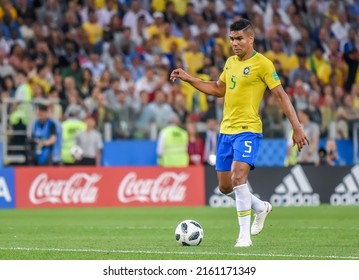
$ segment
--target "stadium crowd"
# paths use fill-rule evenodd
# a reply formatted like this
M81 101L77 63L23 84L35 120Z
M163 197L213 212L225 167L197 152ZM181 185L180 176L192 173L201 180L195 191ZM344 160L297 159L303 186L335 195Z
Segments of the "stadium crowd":
M55 101L51 106L52 118L60 122L70 119L84 120L90 115L95 121L97 130L113 139L157 139L160 130L166 126L171 116L176 113L183 128L190 127L193 135L206 131L208 125L212 129L221 121L223 100L208 97L186 83L169 83L169 74L174 68L182 67L191 74L207 80L217 80L231 51L227 28L234 21L242 17L251 20L256 30L255 49L273 61L279 76L297 111L304 111L318 129L320 137L335 139L349 139L352 122L359 118L359 71L357 71L359 58L359 0L312 0L152 0L2 0L0 4L0 82L1 101L10 98L18 102L40 100ZM286 137L289 133L285 119L273 97L267 94L261 107L261 112L265 137ZM8 108L9 126L27 125L26 110L16 103ZM201 142L201 149L205 150L205 144Z

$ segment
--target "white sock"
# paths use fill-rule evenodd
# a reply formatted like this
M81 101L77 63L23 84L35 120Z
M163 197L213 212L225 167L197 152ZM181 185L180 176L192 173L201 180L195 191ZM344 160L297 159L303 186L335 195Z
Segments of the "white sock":
M233 199L233 200L237 199L235 197L235 195L234 191L233 191L229 193L224 193L220 191L220 193L221 193Z
M266 208L264 203L265 202L261 200L257 197L252 194L251 195L251 207L257 214L260 213L264 212Z
M239 226L240 228L239 239L250 239L250 230L251 208L251 194L246 183L238 186L237 185L234 189L235 194L236 198L236 206L238 218Z

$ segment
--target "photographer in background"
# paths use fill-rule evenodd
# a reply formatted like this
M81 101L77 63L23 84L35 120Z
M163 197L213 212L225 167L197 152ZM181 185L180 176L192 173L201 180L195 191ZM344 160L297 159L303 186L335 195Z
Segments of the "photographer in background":
M32 135L33 144L35 145L35 164L38 165L44 166L48 165L52 165L52 158L53 148L56 141L57 136L56 131L56 126L53 121L49 118L49 114L47 105L40 104L38 107L37 118L34 123Z

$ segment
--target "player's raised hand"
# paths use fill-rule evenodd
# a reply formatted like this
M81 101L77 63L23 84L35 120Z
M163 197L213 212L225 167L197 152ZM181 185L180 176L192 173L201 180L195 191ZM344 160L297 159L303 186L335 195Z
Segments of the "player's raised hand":
M176 68L178 69L174 69L170 75L170 80L173 82L178 78L184 81L187 81L192 77L182 69L180 68Z
M309 141L307 137L304 132L302 127L300 127L298 128L293 130L293 137L292 135L293 142L293 146L296 145L297 145L299 151L301 151L304 145L309 145Z

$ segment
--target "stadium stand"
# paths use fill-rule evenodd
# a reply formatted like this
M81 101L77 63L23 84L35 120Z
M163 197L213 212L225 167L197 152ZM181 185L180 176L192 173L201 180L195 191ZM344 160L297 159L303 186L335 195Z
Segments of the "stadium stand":
M2 0L0 4L0 60L1 136L3 144L5 164L30 164L27 155L27 139L31 134L34 111L39 103L52 104L52 117L61 122L69 118L69 111L78 110L81 120L90 115L96 119L96 129L102 133L104 140L155 141L159 131L167 122L167 117L173 112L179 115L184 128L188 121L195 122L199 133L206 131L206 121L212 117L221 122L223 99L214 100L185 83L170 83L168 79L170 71L177 67L182 67L201 78L209 80L217 79L227 58L231 53L228 35L228 24L242 17L251 20L255 26L256 33L255 48L273 61L283 85L291 97L296 110L308 109L311 113L311 120L319 125L323 144L328 139L342 140L350 146L340 144L337 148L344 147L343 154L348 154L347 150L358 146L355 138L359 111L359 5L358 1L241 0L152 0ZM268 93L261 107L264 129L264 141L271 137L279 139L270 139L263 146L258 158L259 165L280 165L284 163L288 122L283 115L279 114ZM347 164L354 163L347 156L343 156Z

